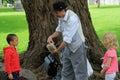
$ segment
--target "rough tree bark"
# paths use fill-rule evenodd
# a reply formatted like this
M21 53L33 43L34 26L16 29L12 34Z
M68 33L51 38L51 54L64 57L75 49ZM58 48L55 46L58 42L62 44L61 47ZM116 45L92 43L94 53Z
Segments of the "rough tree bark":
M25 9L26 17L28 22L29 34L29 43L28 48L24 55L23 55L21 59L22 59L22 66L25 68L30 70L36 74L37 79L40 80L48 80L49 78L44 71L43 66L44 58L48 53L45 48L46 43L48 36L52 34L54 31L57 25L57 19L50 14L52 3L55 1L59 1L57 0L21 0L24 8ZM99 74L99 72L101 69L100 64L101 66L101 61L100 59L105 50L103 46L99 40L94 29L91 19L90 14L88 9L87 0L62 0L69 5L68 6L68 7L77 13L80 18L82 25L83 29L86 39L86 43L89 47L88 53L88 57L91 63L94 70L94 72L93 76L89 79L94 80L102 80L102 79Z

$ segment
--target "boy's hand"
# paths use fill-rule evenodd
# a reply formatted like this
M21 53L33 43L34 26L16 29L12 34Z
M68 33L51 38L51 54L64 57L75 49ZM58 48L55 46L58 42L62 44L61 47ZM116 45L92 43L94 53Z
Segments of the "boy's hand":
M22 72L19 72L19 76L21 77L22 76Z
M12 74L8 74L9 79L12 80L13 80L13 75Z

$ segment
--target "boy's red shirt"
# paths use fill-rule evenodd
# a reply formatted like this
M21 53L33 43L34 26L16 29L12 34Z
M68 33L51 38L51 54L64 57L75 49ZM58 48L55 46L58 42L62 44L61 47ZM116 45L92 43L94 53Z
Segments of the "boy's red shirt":
M20 64L19 55L15 48L14 48L10 46L7 47L3 49L4 55L4 62L5 72L7 72L9 74L13 72L20 71Z

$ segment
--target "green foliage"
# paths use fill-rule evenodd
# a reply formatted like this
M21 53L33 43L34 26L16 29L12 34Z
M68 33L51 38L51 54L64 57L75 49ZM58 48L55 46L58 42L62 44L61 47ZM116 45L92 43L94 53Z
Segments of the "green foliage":
M7 6L7 4L6 0L3 0L3 6Z
M14 0L3 0L3 6L6 7L7 7L7 3L13 4L14 4ZM8 1L9 2L7 2L7 1Z

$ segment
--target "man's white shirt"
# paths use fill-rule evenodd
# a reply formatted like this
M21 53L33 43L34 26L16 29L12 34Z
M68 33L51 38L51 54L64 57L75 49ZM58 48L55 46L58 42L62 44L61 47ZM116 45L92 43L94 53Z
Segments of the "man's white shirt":
M81 23L79 18L73 11L69 10L67 10L65 15L64 18L59 18L58 26L57 26L56 30L57 32L61 32L63 37L63 42L64 40L67 44L67 47L73 52L74 52L80 47L83 42L85 42L85 38L83 32Z

